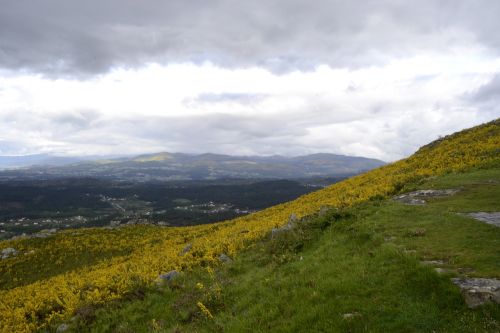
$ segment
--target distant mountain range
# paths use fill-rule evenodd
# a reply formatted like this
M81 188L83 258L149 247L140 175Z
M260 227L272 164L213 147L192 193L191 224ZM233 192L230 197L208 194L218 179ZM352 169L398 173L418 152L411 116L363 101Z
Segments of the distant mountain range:
M202 180L230 178L252 178L267 179L321 177L351 175L372 169L385 164L383 161L361 157L356 157L323 153L296 157L274 156L232 156L206 153L198 155L162 152L131 157L100 159L88 157L64 157L45 155L34 155L18 157L0 157L0 168L17 168L0 171L0 179L23 178L87 177L91 177L122 180L143 181Z
M57 157L43 154L36 154L38 155L16 156L0 156L0 169L13 168L26 167L36 165L60 165L59 161L68 161L68 163L62 163L64 164L73 163L68 160L72 158Z
M4 169L23 168L35 166L61 166L80 162L84 161L88 161L97 160L103 157L91 156L80 156L76 157L66 156L58 156L47 154L33 154L35 155L13 156L0 156L0 170Z

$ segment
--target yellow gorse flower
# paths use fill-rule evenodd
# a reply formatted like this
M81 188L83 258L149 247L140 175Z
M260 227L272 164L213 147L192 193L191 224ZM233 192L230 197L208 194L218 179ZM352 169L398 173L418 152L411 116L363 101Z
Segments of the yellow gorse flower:
M203 303L199 301L198 303L197 301L197 305L202 312L207 318L212 319L213 319L213 316L209 310Z

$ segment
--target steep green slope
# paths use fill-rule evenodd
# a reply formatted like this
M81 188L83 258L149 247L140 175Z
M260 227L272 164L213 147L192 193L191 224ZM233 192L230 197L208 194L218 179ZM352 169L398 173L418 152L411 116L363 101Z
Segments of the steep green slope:
M456 195L431 199L426 205L418 206L407 205L391 200L374 200L342 211L332 210L324 216L307 219L286 234L272 240L264 240L239 255L235 261L225 265L214 273L201 269L190 272L158 290L149 290L137 300L118 303L96 311L90 309L74 323L73 330L82 332L362 332L498 332L500 328L500 305L489 304L474 310L467 307L458 289L451 281L451 277L462 276L500 278L500 228L471 219L461 213L481 211L500 211L500 167L459 174L453 174L407 185L417 189L461 189ZM445 271L435 272L435 266L422 264L424 260L443 261L436 265Z

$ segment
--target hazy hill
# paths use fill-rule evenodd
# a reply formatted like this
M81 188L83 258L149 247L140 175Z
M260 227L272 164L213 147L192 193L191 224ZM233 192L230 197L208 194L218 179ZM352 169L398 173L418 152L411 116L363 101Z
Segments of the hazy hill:
M48 154L34 154L32 155L8 156L0 156L0 170L5 169L13 169L26 168L38 166L42 167L47 166L63 166L82 162L87 161L91 161L99 158L95 156L60 156Z
M37 155L13 156L0 156L0 169L13 168L19 168L32 166L37 165L60 165L69 164L81 161L81 158L67 157L53 156L46 154L35 154Z
M163 181L174 180L192 180L234 178L257 178L262 179L297 178L353 175L383 165L383 161L361 157L356 157L328 154L318 154L294 157L274 156L267 157L259 156L233 156L214 154L191 155L187 154L162 152L162 153L142 155L134 157L78 162L68 165L46 164L18 170L5 171L0 173L0 178L11 177L93 177L143 181L159 180ZM32 159L37 165L49 159L41 159Z

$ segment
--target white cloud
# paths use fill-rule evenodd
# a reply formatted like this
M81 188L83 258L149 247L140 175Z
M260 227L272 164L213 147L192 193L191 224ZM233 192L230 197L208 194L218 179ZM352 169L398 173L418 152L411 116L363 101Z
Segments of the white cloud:
M9 142L17 151L10 151L6 145L0 153L50 152L68 154L117 154L150 152L162 150L190 152L213 152L235 154L299 154L319 152L331 152L393 160L408 155L421 145L442 135L498 117L498 108L485 112L477 108L481 105L462 96L473 94L500 72L500 58L491 57L480 48L472 48L463 53L423 54L392 61L385 65L351 69L333 68L323 64L308 72L294 71L280 75L258 67L239 69L222 68L209 63L197 64L188 63L165 65L152 64L136 69L119 69L82 81L75 79L51 79L43 76L4 71L0 78L0 142Z

